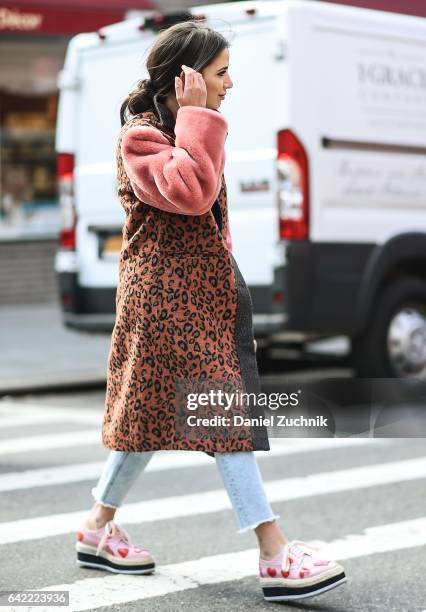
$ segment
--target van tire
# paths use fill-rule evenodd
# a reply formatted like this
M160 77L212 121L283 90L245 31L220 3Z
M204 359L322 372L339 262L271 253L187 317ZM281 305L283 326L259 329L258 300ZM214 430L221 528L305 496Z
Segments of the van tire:
M426 378L426 368L420 369L417 374L415 369L410 373L398 369L393 360L388 346L387 339L391 324L399 314L403 306L413 307L412 313L420 312L426 319L426 282L416 277L406 277L385 286L382 290L374 305L366 327L361 334L351 338L352 364L358 377L377 378Z

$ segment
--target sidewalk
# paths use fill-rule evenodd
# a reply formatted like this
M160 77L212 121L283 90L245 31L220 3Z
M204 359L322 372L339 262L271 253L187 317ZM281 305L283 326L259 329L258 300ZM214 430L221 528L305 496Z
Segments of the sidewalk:
M0 307L0 333L2 348L0 355L0 395L78 385L105 385L108 353L112 334L88 334L68 329L62 324L60 306L56 303L4 306Z

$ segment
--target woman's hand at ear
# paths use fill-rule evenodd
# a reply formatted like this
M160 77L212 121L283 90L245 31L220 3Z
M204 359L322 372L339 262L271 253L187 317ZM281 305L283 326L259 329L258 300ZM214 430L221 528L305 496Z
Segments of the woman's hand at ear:
M207 95L206 85L202 74L189 67L182 65L183 71L180 77L175 77L176 98L180 107L185 106L193 106L206 107Z

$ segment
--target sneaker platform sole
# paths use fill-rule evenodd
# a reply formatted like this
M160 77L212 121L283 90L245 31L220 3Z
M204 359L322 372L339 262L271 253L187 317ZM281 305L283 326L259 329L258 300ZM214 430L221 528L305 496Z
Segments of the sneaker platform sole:
M138 564L130 565L125 565L117 564L104 557L81 552L77 552L77 563L79 566L88 567L106 570L114 573L135 574L147 574L155 572L155 563Z
M312 585L299 588L278 586L262 587L264 599L268 601L282 601L302 599L314 596L330 590L348 581L344 571L330 578Z

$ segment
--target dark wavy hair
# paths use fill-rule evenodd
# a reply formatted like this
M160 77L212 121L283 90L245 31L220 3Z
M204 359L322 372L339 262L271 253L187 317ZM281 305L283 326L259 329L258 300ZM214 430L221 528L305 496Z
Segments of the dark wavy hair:
M174 78L182 73L182 63L199 72L212 61L218 53L230 46L229 41L220 33L200 21L184 21L176 24L160 32L150 50L146 61L146 65L150 78L139 81L136 88L127 97L122 104L120 110L121 126L125 123L128 119L153 107L153 97L166 98L175 92Z

